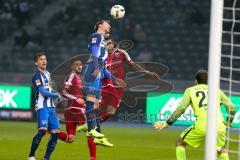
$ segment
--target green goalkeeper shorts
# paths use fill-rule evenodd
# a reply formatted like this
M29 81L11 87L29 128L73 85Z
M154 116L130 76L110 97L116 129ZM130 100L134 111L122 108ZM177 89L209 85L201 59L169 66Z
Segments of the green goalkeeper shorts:
M183 131L180 136L184 141L185 142L189 145L195 148L199 147L202 142L204 142L206 134L206 132L205 130L201 130L193 125ZM220 131L218 132L217 145L217 150L220 151L224 146L226 142L226 131Z

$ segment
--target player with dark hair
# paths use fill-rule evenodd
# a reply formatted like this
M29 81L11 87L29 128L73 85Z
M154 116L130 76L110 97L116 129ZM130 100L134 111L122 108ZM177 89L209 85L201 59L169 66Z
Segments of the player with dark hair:
M110 72L116 77L122 79L124 82L125 80L126 73L125 69L125 65L128 65L134 71L143 73L148 75L154 79L160 79L160 78L156 73L148 71L139 65L134 62L126 51L123 50L118 48L116 44L112 38L110 38L107 42L107 47L109 55L107 61L107 67ZM103 83L102 98L100 106L100 112L101 122L105 121L114 115L119 107L120 104L122 100L124 88L120 87L114 85L111 80L105 79L104 79Z
M61 96L57 93L53 93L51 86L51 79L50 74L46 69L47 65L47 61L46 56L44 52L38 52L34 57L34 61L38 69L37 70L33 75L32 78L32 83L34 88L36 92L36 98L35 105L37 113L38 127L38 131L36 135L34 135L28 160L35 160L35 152L37 149L40 143L42 138L46 133L48 130L51 134L51 137L48 143L46 152L45 153L43 160L49 160L52 153L57 143L58 136L60 131L59 132L60 127L58 118L55 109L54 99L55 99Z
M68 104L66 108L65 107L64 116L66 125L66 129L67 133L61 132L60 133L58 138L67 143L71 143L75 141L76 135L76 129L77 125L81 125L85 123L86 118L85 113L85 102L83 98L83 92L82 94L83 86L82 81L80 77L80 74L82 70L82 64L81 60L77 59L73 59L71 63L71 72L66 78L64 82L64 88L62 91L63 96L67 98L68 100ZM94 139L91 137L88 138L88 143L90 154L91 160L95 160L96 158L96 146L94 143Z
M185 149L186 146L189 145L195 148L197 148L203 141L205 137L206 133L207 109L206 107L212 107L208 105L208 93L207 76L208 72L204 70L200 70L196 73L195 80L195 86L187 88L184 93L183 99L182 100L178 107L166 122L159 121L153 124L156 130L162 130L173 124L185 111L190 104L194 111L196 118L196 122L191 126L184 131L182 133L176 143L176 154L177 160L186 160ZM217 109L217 133L218 137L217 142L217 148L219 160L229 160L228 154L225 148L226 138L226 126L230 126L234 118L235 112L235 107L229 98L220 90L218 96L219 102L219 106ZM224 105L229 115L226 122L223 118L220 107L220 103ZM227 121L230 122L230 124L227 123Z
M105 77L112 80L116 85L122 86L125 84L122 80L115 77L111 74L105 66L108 55L107 51L105 48L106 41L105 40L105 36L109 34L111 26L108 21L104 20L99 20L94 27L96 32L90 35L88 42L88 48L90 52L90 57L88 61L84 76L84 83L85 81L84 89L84 93L86 100L86 113L88 130L86 134L87 137L94 137L94 143L110 147L114 145L110 144L101 132L99 116L98 109L99 111L99 101L101 97L102 79Z
M110 39L106 41L107 43L107 47L106 45L109 54L107 60L107 67L110 72L116 77L122 79L124 82L126 73L125 69L125 65L127 65L131 67L133 71L145 73L154 79L160 79L160 78L156 73L148 71L139 65L134 62L133 62L131 58L127 52L121 49L117 48L116 44L112 38L108 38ZM115 114L122 100L124 89L125 88L119 87L114 85L111 80L107 79L104 79L102 83L103 88L102 89L102 97L100 105L100 118L101 122L104 122ZM83 131L81 130L86 130L86 123L85 125L79 126L77 130L79 132Z

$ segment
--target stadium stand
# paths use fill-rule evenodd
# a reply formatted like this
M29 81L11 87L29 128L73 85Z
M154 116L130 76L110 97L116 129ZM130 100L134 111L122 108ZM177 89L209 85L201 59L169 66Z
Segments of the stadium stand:
M71 0L67 1L61 0L44 0L23 0L19 1L13 0L1 0L0 5L0 19L1 25L0 42L1 64L0 71L12 73L16 72L21 73L31 73L33 69L32 57L36 51L41 50L45 51L48 55L49 65L49 70L51 70L59 64L70 57L78 54L87 53L87 37L92 31L92 27L98 18L110 19L109 14L109 10L114 2L110 0L108 1L101 0L103 6L96 5L93 0ZM166 0L160 1L155 0L145 1L132 0L130 1L117 1L116 3L123 4L127 11L127 15L123 20L117 21L113 21L113 32L114 38L118 41L124 39L132 39L135 45L130 51L130 55L138 60L142 60L145 58L150 61L158 62L167 65L170 69L169 74L164 78L178 80L192 80L193 74L200 68L207 68L206 64L208 51L209 22L210 2L206 0L201 1L179 0L170 1ZM16 9L21 3L25 3L25 8L29 13L25 15L23 22L19 22L19 18ZM9 19L3 18L6 10L8 11L12 9L6 9L6 3L10 3L14 11ZM97 16L104 12L106 13L104 17ZM91 14L88 8L93 8Z

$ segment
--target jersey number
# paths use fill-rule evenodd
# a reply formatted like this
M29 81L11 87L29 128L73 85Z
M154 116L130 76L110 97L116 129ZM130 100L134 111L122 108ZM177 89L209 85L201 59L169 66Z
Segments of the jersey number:
M208 104L203 104L204 99L205 101L206 96L205 92L201 91L197 91L199 92L196 92L196 97L202 96L201 97L201 98L199 102L199 107L206 107L207 105Z

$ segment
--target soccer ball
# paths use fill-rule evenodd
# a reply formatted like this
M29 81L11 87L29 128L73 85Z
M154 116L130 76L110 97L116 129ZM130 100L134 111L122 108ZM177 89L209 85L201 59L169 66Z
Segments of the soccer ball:
M119 19L123 18L125 14L125 10L123 6L121 5L114 5L111 9L110 13L113 18L115 19Z

